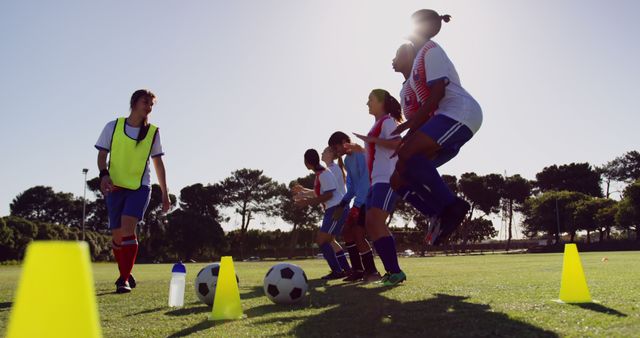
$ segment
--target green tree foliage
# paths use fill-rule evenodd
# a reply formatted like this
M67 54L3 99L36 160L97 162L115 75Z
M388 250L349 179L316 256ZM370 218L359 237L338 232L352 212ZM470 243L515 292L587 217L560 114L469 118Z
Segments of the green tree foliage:
M220 255L226 246L224 233L219 223L211 217L205 216L179 209L166 216L168 217L165 237L168 241L170 251L175 253L178 257L158 257L158 259L164 258L188 260L193 259L206 259L210 260L214 255Z
M10 215L34 221L40 221L79 227L81 223L83 199L77 199L70 193L54 192L51 187L41 186L36 186L26 190L13 199L10 205Z
M601 172L595 169L588 163L572 163L567 165L553 165L549 167L545 167L542 171L536 174L537 186L541 192L556 191L569 191L578 192L595 197L603 197L602 190L600 185L601 181Z
M244 169L233 171L231 176L223 180L220 184L222 188L223 200L223 205L234 208L235 212L241 216L240 233L240 242L247 231L251 222L259 213L268 216L276 216L278 212L277 207L281 193L281 189L277 182L264 175L262 170ZM244 248L244 244L240 244L241 250Z
M578 202L589 199L589 196L582 193L569 191L549 191L534 197L528 198L523 207L523 212L525 216L524 225L524 234L529 237L535 237L541 234L546 234L550 237L555 236L556 243L559 243L561 233L568 233L573 241L576 231L579 230L575 221L575 209Z
M505 178L502 191L500 195L502 200L501 206L503 214L508 218L508 236L506 249L509 250L510 244L513 237L513 224L514 212L520 210L526 199L530 197L532 190L532 186L530 182L519 175L514 175Z
M291 189L294 185L299 184L308 189L313 189L315 177L314 173L307 176L302 177L290 182L288 186L279 185L279 203L277 209L277 215L284 221L292 225L291 237L289 245L289 258L292 258L296 246L298 242L299 232L299 228L313 228L319 223L322 217L322 211L320 206L309 206L302 208L295 206Z

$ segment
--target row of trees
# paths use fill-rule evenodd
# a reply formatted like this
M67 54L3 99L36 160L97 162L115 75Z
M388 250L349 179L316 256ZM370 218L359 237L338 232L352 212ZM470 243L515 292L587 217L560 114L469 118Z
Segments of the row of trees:
M524 233L527 237L536 238L544 237L559 240L561 235L567 234L572 241L578 232L585 231L590 242L592 232L598 232L600 242L609 239L614 231L638 232L640 209L638 183L632 183L640 178L640 153L633 151L617 158L601 167L594 167L587 163L575 163L545 167L532 182L518 175L508 176L496 174L481 175L471 172L458 177L445 175L445 179L453 191L470 203L472 207L462 227L453 235L453 240L462 243L472 243L495 237L497 232L490 219L495 215L503 217L508 223L507 246L512 241L517 214L522 214ZM296 183L313 188L314 175L307 175L283 185L266 176L261 170L240 169L217 183L205 185L198 183L182 188L178 196L170 195L175 210L165 217L161 213L161 198L159 186L154 185L144 224L139 227L140 257L147 260L164 260L179 257L185 259L205 257L232 252L242 257L257 247L287 249L292 256L295 249L312 245L312 235L323 215L319 207L296 208L289 188ZM14 199L10 207L12 218L66 229L75 235L81 225L83 200L68 193L56 192L51 187L37 186L26 190ZM107 214L104 199L99 189L99 178L94 178L87 183L94 198L87 201L86 228L94 234L106 234ZM400 202L394 216L389 220L392 226L407 231L422 231L428 224L425 218L408 205ZM258 216L279 219L293 227L290 233L277 232L261 235L259 231L249 230ZM230 214L236 214L240 220L238 229L225 235L220 224L230 222ZM618 183L626 185L622 200L611 199L611 188ZM39 238L39 232L25 232L18 242ZM0 227L0 235L9 230L16 232L16 221ZM0 250L10 251L23 250L21 245L8 246L0 242Z

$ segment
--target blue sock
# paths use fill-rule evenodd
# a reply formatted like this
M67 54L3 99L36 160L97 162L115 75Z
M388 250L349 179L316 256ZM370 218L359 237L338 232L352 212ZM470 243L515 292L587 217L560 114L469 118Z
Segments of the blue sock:
M333 248L330 243L325 243L320 246L321 252L322 252L324 257L332 271L337 272L341 272L342 270L335 254Z
M434 203L434 198L428 190L424 189L419 193L412 190L406 186L401 188L396 191L400 197L411 205L426 217L434 216L436 212L432 206L435 202Z
M423 155L415 155L407 161L406 177L414 186L410 187L432 208L436 215L440 215L442 211L446 206L450 205L455 201L455 197L453 193L446 184L431 161Z
M347 271L351 271L351 267L349 264L345 255L345 253L343 250L339 250L341 251L335 253L337 259L342 270Z
M387 271L393 274L401 272L398 261L396 250L395 241L393 236L386 236L374 241L374 246L384 265Z

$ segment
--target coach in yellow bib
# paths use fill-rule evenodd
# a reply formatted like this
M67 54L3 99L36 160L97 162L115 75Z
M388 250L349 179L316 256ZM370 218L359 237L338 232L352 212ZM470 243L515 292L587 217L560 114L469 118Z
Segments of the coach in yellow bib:
M142 140L137 140L130 137L125 133L126 118L118 118L116 122L111 144L111 149L109 165L109 171L110 177L114 185L120 187L132 190L136 190L140 187L147 164L155 137L156 137L157 127L148 123L148 131Z
M105 197L113 241L113 253L118 265L120 275L115 284L117 293L129 293L137 284L131 273L137 254L138 244L134 228L143 218L150 200L151 190L149 159L153 160L162 194L162 207L164 212L168 211L171 205L167 189L159 129L147 121L155 100L155 95L147 90L137 90L132 96L130 102L131 114L126 118L119 118L106 124L95 146L99 151L98 159L101 191Z

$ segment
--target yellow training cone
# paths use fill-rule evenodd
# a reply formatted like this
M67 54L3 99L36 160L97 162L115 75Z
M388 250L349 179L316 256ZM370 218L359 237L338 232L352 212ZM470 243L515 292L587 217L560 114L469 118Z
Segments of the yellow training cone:
M216 320L227 320L240 319L243 317L238 286L232 257L222 257L217 283L212 311L211 319Z
M94 286L88 246L85 242L41 241L35 241L28 246L17 291L10 315L7 333L7 338L16 337L102 337L101 328L95 298Z
M587 284L576 244L565 244L565 249L563 263L563 267L560 294L560 301L567 303L591 303L592 301Z

